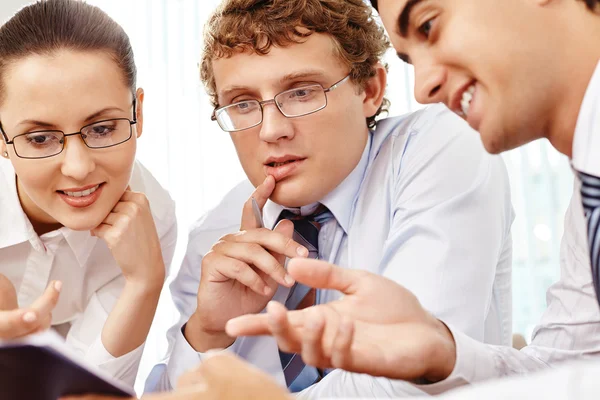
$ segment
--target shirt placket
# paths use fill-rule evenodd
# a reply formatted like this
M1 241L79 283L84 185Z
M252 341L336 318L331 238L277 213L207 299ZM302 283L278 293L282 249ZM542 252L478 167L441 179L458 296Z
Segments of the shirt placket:
M37 237L31 240L32 249L26 262L23 278L18 294L18 302L20 307L26 307L30 305L43 294L48 284L50 275L57 250L60 243L64 238L61 234L43 241Z

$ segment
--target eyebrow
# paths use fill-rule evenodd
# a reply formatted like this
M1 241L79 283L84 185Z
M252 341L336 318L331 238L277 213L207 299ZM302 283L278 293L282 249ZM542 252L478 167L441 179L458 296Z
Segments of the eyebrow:
M402 37L406 38L408 35L408 28L410 20L411 13L415 6L422 2L424 0L408 0L402 11L399 16L398 21L399 32Z
M279 84L283 85L291 81L296 80L303 78L309 78L324 77L326 73L322 70L314 69L312 70L298 71L290 73L285 75L279 79ZM227 97L229 95L233 92L241 91L246 90L253 90L249 86L239 85L235 85L219 91L218 97L221 98Z
M47 122L36 120L31 119L27 119L22 121L17 124L17 126L28 125L39 126L37 127L48 129L55 129L56 125ZM90 115L84 120L84 124L88 123L97 118L110 112L115 111L126 112L120 108L116 107L107 107Z

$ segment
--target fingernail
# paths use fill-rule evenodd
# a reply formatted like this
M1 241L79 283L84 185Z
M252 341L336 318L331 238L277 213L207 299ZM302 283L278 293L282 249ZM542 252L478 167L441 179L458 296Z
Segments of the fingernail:
M295 281L289 274L286 274L284 278L285 283L288 285L292 285L296 282Z
M309 252L307 248L301 246L297 248L297 254L300 256L304 257L308 256Z
M263 293L266 295L270 295L271 293L271 289L267 286L265 286L264 290L263 288Z
M34 322L37 318L36 314L35 313L30 311L30 312L25 313L23 316L23 321L30 323Z
M54 287L57 292L60 292L62 287L62 283L61 281L57 281L54 283Z

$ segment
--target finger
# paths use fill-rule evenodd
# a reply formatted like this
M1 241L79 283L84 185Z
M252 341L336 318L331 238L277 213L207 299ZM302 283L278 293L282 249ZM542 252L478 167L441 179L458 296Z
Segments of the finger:
M325 360L323 348L323 341L325 325L325 321L324 316L320 313L318 308L314 308L307 313L306 323L304 327L304 332L302 336L302 358L305 364L325 368L330 366L329 363Z
M0 311L0 338L6 340L21 337L29 334L35 331L39 326L39 319L36 313L32 311L21 309L6 311Z
M272 333L268 318L269 318L269 314L247 314L229 320L226 325L226 333L232 337L247 336L272 335ZM305 313L303 309L302 311L287 311L287 319L292 328L297 329L301 329L304 324Z
M121 397L108 396L96 395L81 395L83 396L75 395L77 396L72 396L60 397L59 400L126 400L125 398ZM134 398L128 398L131 399L136 399Z
M340 291L345 294L353 294L356 290L361 279L363 279L367 273L360 271L345 269L323 261L310 259L304 259L296 258L288 262L288 273L296 280L310 287L320 289L332 289Z
M133 203L144 206L148 204L149 204L147 197L144 193L140 192L136 192L128 190L129 191L125 191L121 198L119 203L116 204L118 205L121 203Z
M267 314L256 314L254 315L245 315L229 320L226 324L225 330L228 335L232 337L245 336L270 335L270 328Z
M253 229L225 236L224 240L242 243L255 243L260 245L266 249L290 258L299 257L304 257L308 256L308 249L293 240L293 222L286 220L281 220L273 231L265 228L259 229Z
M256 293L263 296L268 296L273 294L273 290L265 282L250 265L236 258L220 255L222 259L218 272L227 278L235 280L247 287Z
M112 229L112 225L110 225L102 223L98 226L90 231L91 235L99 238L105 240L109 231Z
M60 292L62 288L62 281L52 281L48 286L43 294L31 305L30 309L36 312L40 318L48 314L50 314L55 307L59 299Z
M301 338L300 329L294 327L289 323L287 314L289 313L283 304L274 301L271 301L267 306L269 328L272 335L276 340L280 349L285 352L298 352L301 348Z
M271 176L267 176L263 182L257 187L249 199L245 203L243 207L241 226L241 230L245 230L258 228L252 204L252 198L254 198L258 205L261 211L275 188L275 179Z
M120 217L120 214L117 213L113 211L108 214L108 215L104 220L102 223L103 224L111 226L113 226L116 224Z
M352 320L347 318L343 318L339 326L332 345L331 363L332 367L350 370L353 366L352 343L354 338L355 326Z
M292 278L288 277L283 265L279 263L273 255L258 244L252 243L241 243L222 241L212 247L219 254L242 262L248 265L252 265L257 269L263 272L281 285L288 287L292 286L294 282ZM235 267L241 267L241 264L236 263ZM263 281L266 285L268 284Z

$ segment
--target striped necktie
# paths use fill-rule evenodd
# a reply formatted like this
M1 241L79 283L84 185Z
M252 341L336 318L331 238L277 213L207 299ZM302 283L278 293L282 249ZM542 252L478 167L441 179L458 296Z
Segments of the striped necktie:
M600 304L600 178L580 172L578 172L582 184L581 189L581 193L584 211L588 224L588 240L589 246L593 280L597 298Z
M309 258L318 259L318 236L320 228L328 219L333 218L331 213L325 206L320 205L313 214L306 216L297 215L288 210L283 210L278 220L286 219L291 220L294 224L294 240L300 244L304 245L309 251ZM287 385L289 390L294 393L298 392L306 388L319 381L323 376L322 371L314 367L305 365L298 353L287 353L280 351L279 353ZM289 294L285 303L286 307L291 310L300 309L314 305L316 298L315 290L297 282L291 289Z

